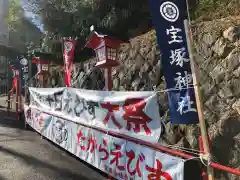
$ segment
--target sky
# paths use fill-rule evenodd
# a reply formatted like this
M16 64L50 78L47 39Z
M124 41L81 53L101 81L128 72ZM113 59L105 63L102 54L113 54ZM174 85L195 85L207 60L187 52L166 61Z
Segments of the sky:
M25 11L25 16L30 19L31 19L34 24L39 28L40 28L41 31L43 31L43 26L40 21L40 18L32 13L32 12L26 9L26 6L28 2L28 0L20 0L21 4L21 5Z

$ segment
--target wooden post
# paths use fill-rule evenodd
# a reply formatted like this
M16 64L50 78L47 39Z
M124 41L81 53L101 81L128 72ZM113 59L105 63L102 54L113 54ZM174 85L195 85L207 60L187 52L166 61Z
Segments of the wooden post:
M112 72L111 74L112 68L107 67L107 68L104 69L104 73L105 83L105 91L111 91L112 89L112 76L111 78ZM108 175L108 180L112 180L113 179L111 175L109 173Z
M198 112L198 116L200 125L201 133L203 144L204 154L206 155L210 155L210 151L209 146L208 137L206 128L206 124L203 115L203 109L201 101L200 89L199 87L197 74L196 72L195 61L192 48L192 37L191 32L189 28L189 22L188 20L184 20L184 24L186 35L187 43L189 54L190 62L192 73L194 87L196 99L196 103ZM209 165L207 168L208 175L208 179L210 180L214 180L214 176L213 167L212 169Z
M202 138L200 135L198 140L199 142L199 148L201 153L204 153L203 143ZM203 180L208 180L208 176L206 172L204 170L203 168L202 175ZM208 136L209 147L211 150L211 144L210 139Z
M28 81L28 86L31 87L32 87L32 64L31 53L29 49L28 51L28 68L29 66L28 73L29 78Z
M15 108L16 114L16 120L19 120L18 114L19 106L19 99L18 101L19 97L19 81L17 78L16 83L16 103L15 101L16 105L16 110Z
M22 81L21 78L19 78L19 108L21 113L22 112L22 108L23 106L22 106ZM21 77L21 76L20 76Z
M12 89L11 88L8 92L7 106L7 110L8 118L10 116L11 102L11 93Z
M43 75L42 79L43 83L42 81L42 87L45 88L45 76Z
M104 73L105 83L105 90L107 91L111 91L112 89L112 68L110 67L108 67L104 69Z
M8 117L10 113L11 104L10 106L11 91L11 80L9 79L11 79L9 71L11 71L9 69L8 67L7 73L7 80L8 78L7 84L8 94L7 107ZM8 66L9 68L10 63L9 59L8 62Z

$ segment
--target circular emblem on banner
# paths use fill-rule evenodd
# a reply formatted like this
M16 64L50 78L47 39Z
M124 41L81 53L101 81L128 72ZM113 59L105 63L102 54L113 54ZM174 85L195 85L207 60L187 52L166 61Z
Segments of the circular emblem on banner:
M24 66L26 66L28 63L27 59L24 58L20 60L20 64Z
M67 141L68 139L68 132L67 127L64 121L57 119L53 124L52 129L53 137L55 141L59 144L60 144Z
M179 10L177 6L172 2L167 1L163 3L160 7L160 12L163 18L167 20L167 21L174 22L179 18Z
M66 52L70 52L72 49L73 48L73 44L70 42L66 42L64 43L64 47L66 51Z

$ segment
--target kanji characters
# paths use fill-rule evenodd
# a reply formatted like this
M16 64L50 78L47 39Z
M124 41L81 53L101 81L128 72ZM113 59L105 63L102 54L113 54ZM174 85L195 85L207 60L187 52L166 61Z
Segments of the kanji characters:
M179 102L178 103L178 108L177 110L181 115L189 112L197 112L196 108L194 108L191 106L195 103L192 101L191 102L190 96L186 95L188 96L182 97L180 97L181 101Z
M28 66L24 66L23 69L23 73L28 73Z
M101 144L100 145L99 150L100 154L101 152L105 154L104 156L100 158L100 160L104 160L104 161L108 159L109 155L109 154L106 148L107 146L107 140L103 138L103 140Z
M114 157L110 162L111 166L112 164L116 164L116 166L118 169L119 170L125 170L125 167L122 165L120 165L120 160L123 155L123 153L121 151L121 146L115 143L113 144L115 148L115 149L111 151L111 155L115 156Z
M149 135L151 134L151 130L150 129L147 125L147 123L151 122L153 120L148 116L147 116L143 110L144 106L145 108L146 103L145 99L138 98L134 98L132 99L127 99L123 107L124 111L125 111L123 117L124 120L127 121L127 125L126 129L130 131L132 129L132 125L133 123L135 127L133 129L135 133L139 133L140 131L140 126L142 125L144 129L146 134Z
M172 61L170 63L171 65L175 63L177 66L183 67L184 62L188 62L191 61L187 58L186 57L187 54L185 49L183 46L183 48L172 50L171 51L171 55L170 57Z
M184 71L184 75L185 74L183 77L181 72L179 72L175 73L179 76L173 79L177 82L176 83L175 88L177 88L181 90L181 89L186 88L187 88L190 83L192 83L192 76L190 73L189 75L187 71Z
M163 179L161 177L165 178L165 180L173 180L169 173L165 172L162 171L162 162L161 164L160 160L157 159L156 161L157 165L156 169L155 167L148 167L150 166L146 165L146 170L150 172L148 175L148 180L159 180Z
M101 102L101 107L108 110L107 114L103 121L104 124L106 125L111 118L112 120L112 121L114 124L115 125L120 129L122 128L122 125L118 122L117 121L114 115L114 111L118 111L120 107L119 105L114 105L109 103L111 102L106 102L106 104L102 103Z
M131 164L135 158L135 152L131 150L132 151L126 152L126 156L128 157L127 164L127 169L128 173L132 176L135 176L136 172L138 176L138 177L142 177L142 175L140 167L140 163L144 161L145 157L142 153L138 158L136 163L136 167L132 170L131 168Z
M28 76L29 78L28 74L24 74L23 77L24 80L28 80Z
M182 43L183 41L183 37L181 36L176 35L180 32L181 32L183 31L179 28L175 28L174 26L171 26L171 29L167 29L166 31L167 35L170 35L171 41L167 42L170 44L175 43Z

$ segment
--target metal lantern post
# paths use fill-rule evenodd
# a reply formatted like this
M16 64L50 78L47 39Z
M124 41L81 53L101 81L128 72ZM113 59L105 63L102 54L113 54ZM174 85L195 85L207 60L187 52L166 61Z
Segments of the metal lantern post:
M111 37L107 35L103 35L99 34L95 31L93 31L93 33L90 38L86 45L89 48L94 49L98 61L95 66L100 68L104 68L105 88L105 90L111 91L112 89L112 68L117 66L119 65L118 58L118 50L120 46L121 43L124 43L124 41L119 40L112 38Z
M46 83L45 83L47 75L48 77L49 71L50 61L39 59L41 58L33 58L32 61L32 63L37 65L37 70L38 70L37 74L37 78L41 83L42 81L42 87L44 88L46 87Z

